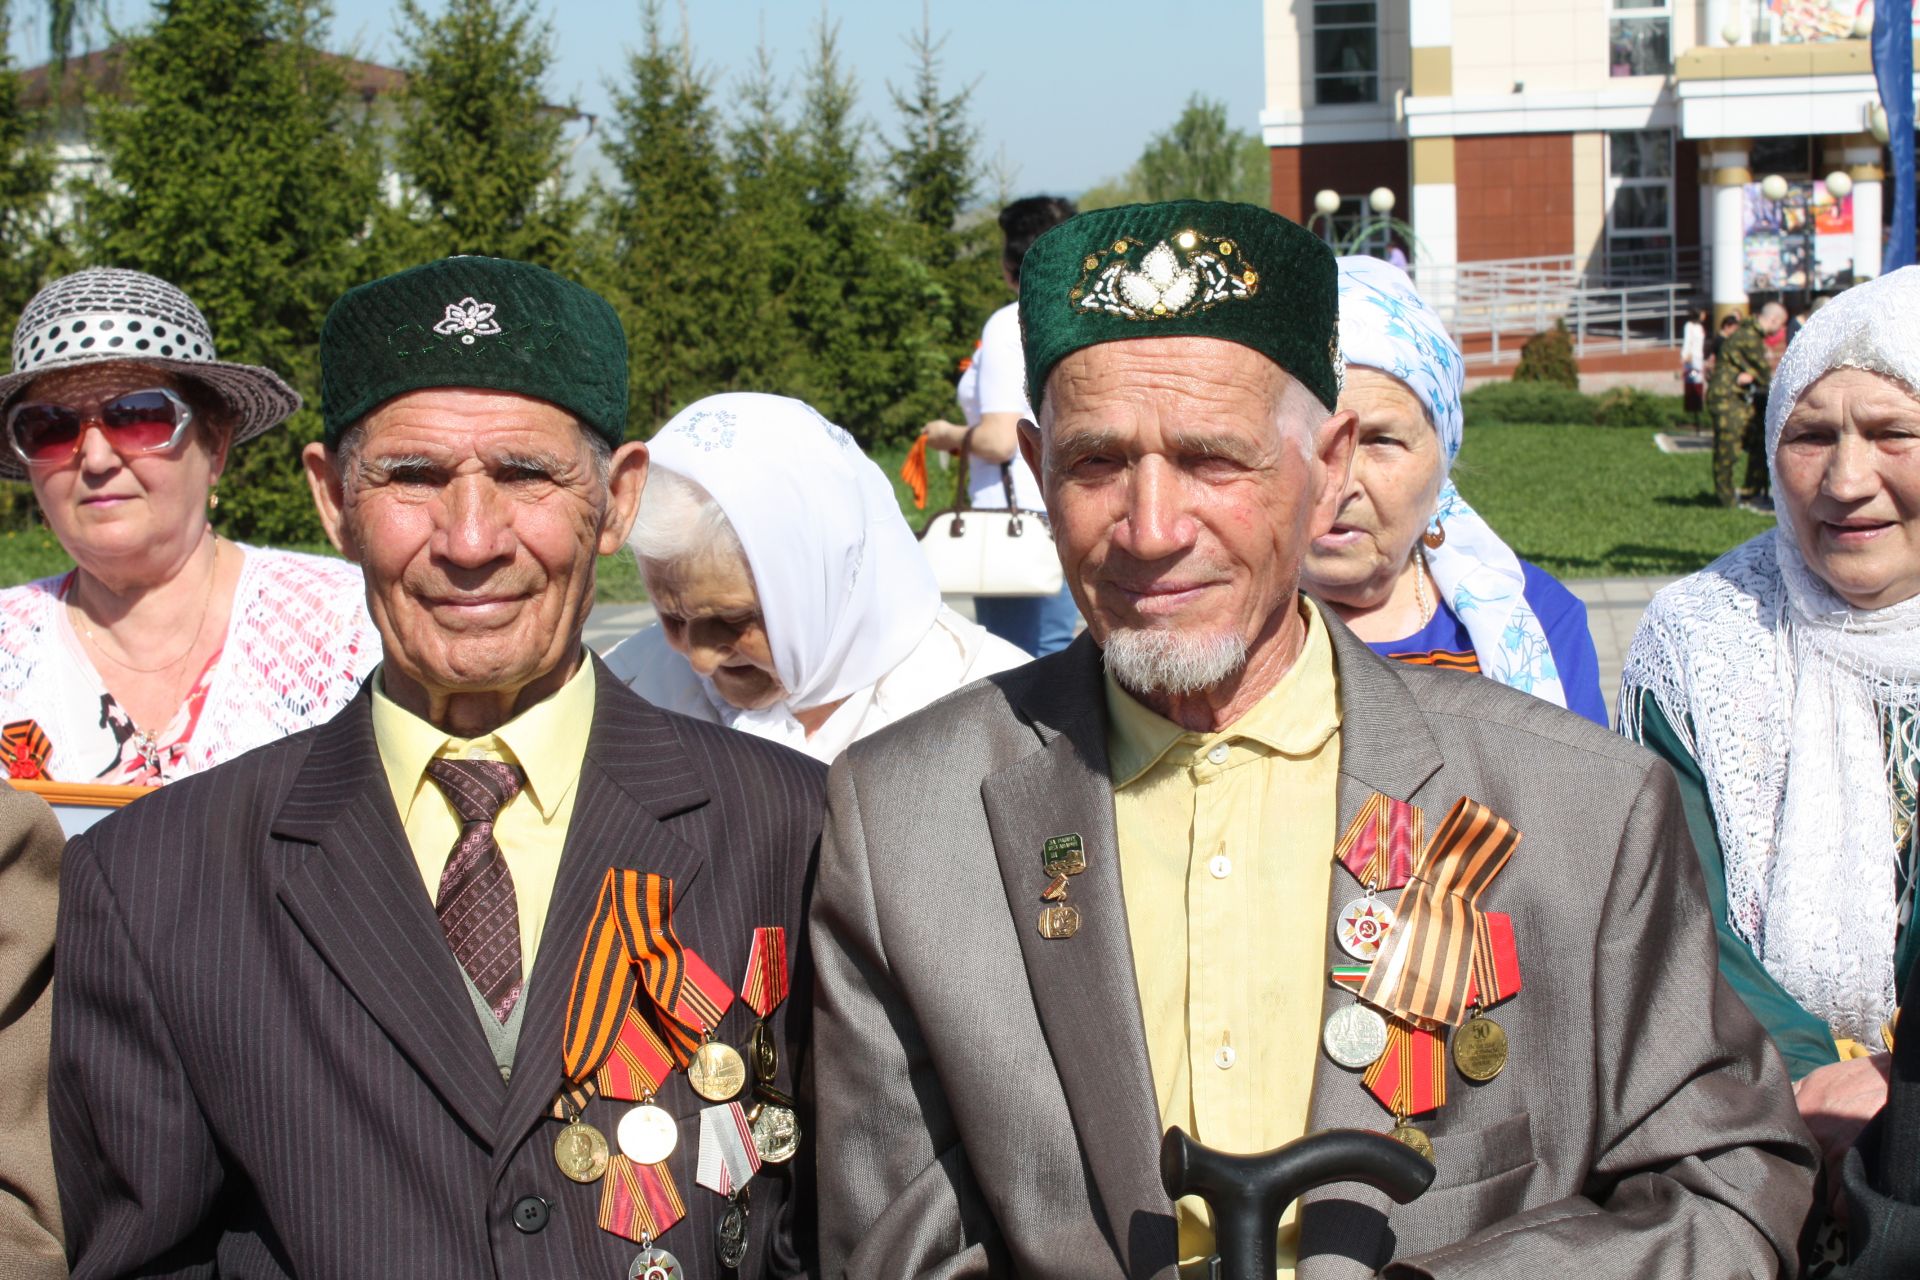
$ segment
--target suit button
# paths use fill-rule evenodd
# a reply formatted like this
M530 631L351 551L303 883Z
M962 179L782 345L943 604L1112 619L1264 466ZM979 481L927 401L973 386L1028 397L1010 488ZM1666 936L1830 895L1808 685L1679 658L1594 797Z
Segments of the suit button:
M516 1201L513 1207L513 1224L521 1233L532 1234L540 1232L549 1224L550 1206L545 1200L537 1196L525 1196Z

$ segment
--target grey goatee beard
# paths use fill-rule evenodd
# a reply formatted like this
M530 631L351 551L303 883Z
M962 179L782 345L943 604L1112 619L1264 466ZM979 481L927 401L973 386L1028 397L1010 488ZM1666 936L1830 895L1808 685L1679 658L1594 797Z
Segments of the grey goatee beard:
M1113 631L1106 639L1102 653L1106 669L1123 688L1136 695L1182 696L1210 688L1242 672L1248 659L1246 642L1236 634L1197 636L1167 630L1127 629Z

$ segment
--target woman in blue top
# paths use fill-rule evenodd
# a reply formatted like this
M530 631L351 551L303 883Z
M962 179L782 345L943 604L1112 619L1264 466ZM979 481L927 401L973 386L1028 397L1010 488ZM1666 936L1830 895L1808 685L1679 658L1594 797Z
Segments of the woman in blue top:
M1346 371L1338 408L1357 412L1359 434L1348 489L1333 529L1313 544L1305 570L1306 587L1378 653L1402 661L1478 672L1607 725L1608 717L1584 605L1550 575L1519 558L1460 496L1447 475L1461 445L1463 362L1458 349L1404 272L1376 258L1350 257L1340 259L1340 340Z

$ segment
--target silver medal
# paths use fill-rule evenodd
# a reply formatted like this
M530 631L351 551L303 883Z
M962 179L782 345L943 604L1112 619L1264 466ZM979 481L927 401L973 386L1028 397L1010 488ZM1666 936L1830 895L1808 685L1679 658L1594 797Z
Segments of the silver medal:
M629 1280L684 1280L684 1272L678 1259L669 1252L649 1245L642 1249L629 1268Z
M661 1108L650 1103L644 1103L629 1110L617 1124L616 1137L621 1153L636 1163L652 1165L665 1161L677 1147L678 1125L674 1118Z
M1381 1014L1364 1004L1354 1004L1339 1009L1327 1019L1323 1032L1323 1044L1328 1055L1340 1066L1353 1070L1363 1069L1373 1064L1387 1050L1388 1026Z
M1369 894L1348 902L1340 913L1336 929L1337 942L1347 954L1362 962L1372 962L1378 955L1395 921L1394 910L1378 897Z

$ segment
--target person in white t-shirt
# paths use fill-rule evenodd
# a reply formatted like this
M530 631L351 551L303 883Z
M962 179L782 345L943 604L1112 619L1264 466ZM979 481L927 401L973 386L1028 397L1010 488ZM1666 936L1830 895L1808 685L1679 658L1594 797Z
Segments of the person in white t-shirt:
M936 420L925 425L929 447L957 454L965 443L970 459L968 484L971 506L981 509L1015 509L1045 511L1037 478L1018 453L1018 421L1031 415L1024 383L1025 370L1016 304L1011 302L988 317L973 356L956 389L965 423ZM975 617L987 630L1038 657L1065 647L1072 640L1079 614L1065 586L1056 596L975 598ZM1003 236L1002 272L1010 288L1018 290L1020 264L1029 246L1040 234L1075 214L1074 203L1059 197L1035 196L1008 204L998 216Z

